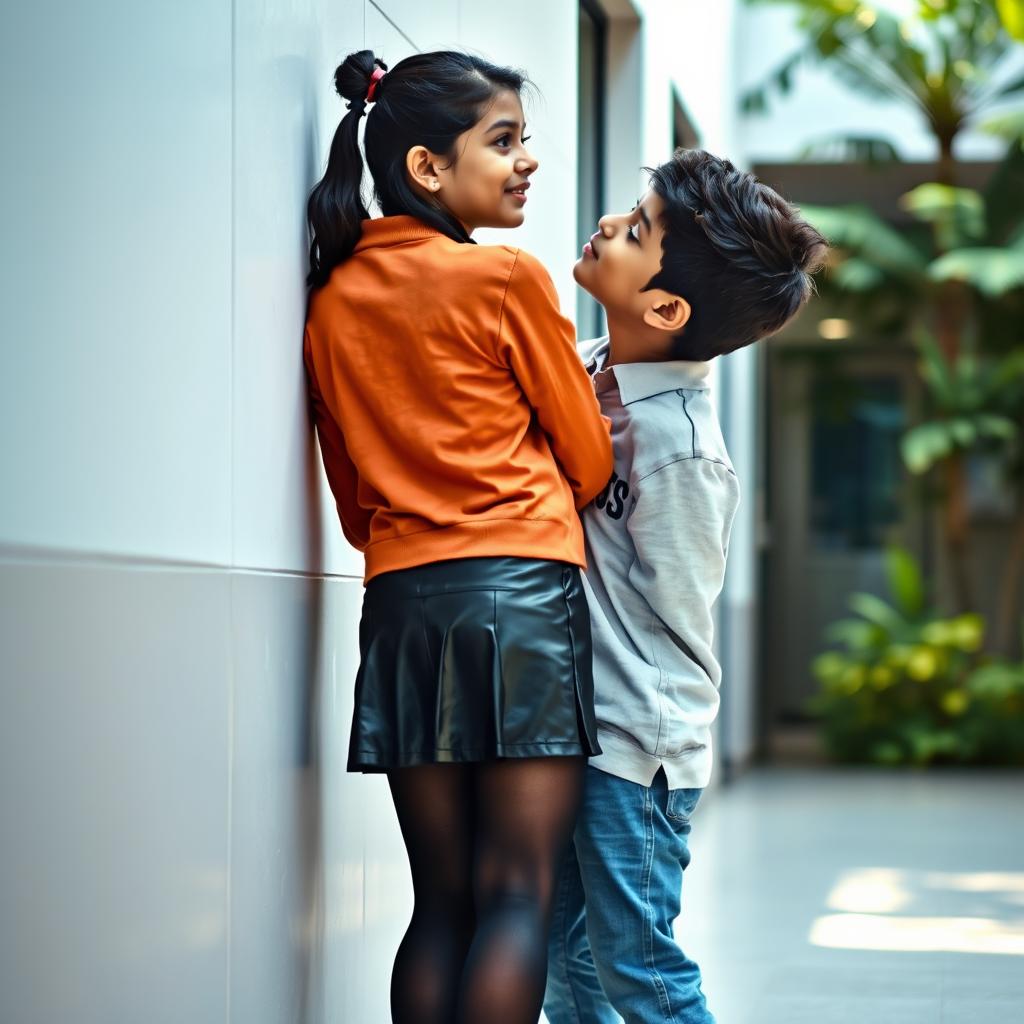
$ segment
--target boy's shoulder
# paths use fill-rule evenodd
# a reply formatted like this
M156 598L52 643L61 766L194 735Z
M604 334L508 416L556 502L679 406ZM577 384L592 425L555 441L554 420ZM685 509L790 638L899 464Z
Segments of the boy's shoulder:
M629 403L624 430L631 443L631 476L637 482L673 464L708 462L717 464L730 473L733 469L717 414L708 388L676 387L656 394L646 399Z
M585 364L595 373L601 372L614 376L619 401L602 410L618 422L612 433L620 438L615 450L620 471L636 482L673 463L696 460L718 463L730 473L732 467L711 393L709 363L674 361L619 364L601 371L607 352L607 338L599 338L581 342L578 351ZM601 392L600 380L595 376L599 396Z

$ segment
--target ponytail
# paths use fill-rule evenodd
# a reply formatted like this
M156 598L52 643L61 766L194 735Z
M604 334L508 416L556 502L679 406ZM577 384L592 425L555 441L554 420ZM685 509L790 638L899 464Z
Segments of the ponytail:
M308 285L315 289L325 284L333 269L350 256L361 236L361 223L370 216L362 198L363 162L358 143L359 122L366 109L366 96L375 66L386 71L386 64L374 58L372 51L364 50L349 56L335 73L335 85L339 95L348 100L348 111L338 125L331 145L326 172L312 191L307 204L307 216L310 238Z

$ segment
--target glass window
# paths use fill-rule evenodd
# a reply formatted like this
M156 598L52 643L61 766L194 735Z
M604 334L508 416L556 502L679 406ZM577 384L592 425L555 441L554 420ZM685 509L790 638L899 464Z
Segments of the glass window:
M883 547L888 529L902 521L899 500L904 471L898 442L907 425L902 380L895 376L873 376L840 382L821 374L813 389L812 446L810 530L816 550L863 550Z

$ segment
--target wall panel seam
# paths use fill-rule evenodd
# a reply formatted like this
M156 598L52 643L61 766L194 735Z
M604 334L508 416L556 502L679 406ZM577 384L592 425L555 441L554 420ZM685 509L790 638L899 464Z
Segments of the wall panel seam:
M402 37L415 51L420 52L420 48L383 9L375 0L367 0L381 15Z
M237 208L236 185L237 155L237 0L230 0L230 63L231 67L230 164L229 188L230 192L230 310L228 416L230 439L228 450L229 468L229 562L234 565L236 554L236 491L235 470L237 435L235 417L237 294ZM227 584L228 598L228 640L226 652L227 718L227 768L225 874L225 1024L232 1024L232 952L233 810L233 792L235 713L234 631L235 627L233 582L229 579Z
M0 566L16 566L37 565L41 567L59 567L89 569L118 569L137 571L205 573L222 573L244 575L280 576L286 578L362 582L362 575L355 573L318 572L258 566L241 566L210 562L198 562L153 558L137 558L125 555L84 552L70 550L5 547L0 544Z

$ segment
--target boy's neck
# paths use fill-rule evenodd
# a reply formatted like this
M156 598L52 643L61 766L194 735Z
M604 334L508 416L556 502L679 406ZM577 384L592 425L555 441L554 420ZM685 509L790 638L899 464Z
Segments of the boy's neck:
M670 361L672 357L673 338L664 336L661 332L638 331L634 324L614 323L610 319L608 323L609 345L609 352L606 366L629 363Z

